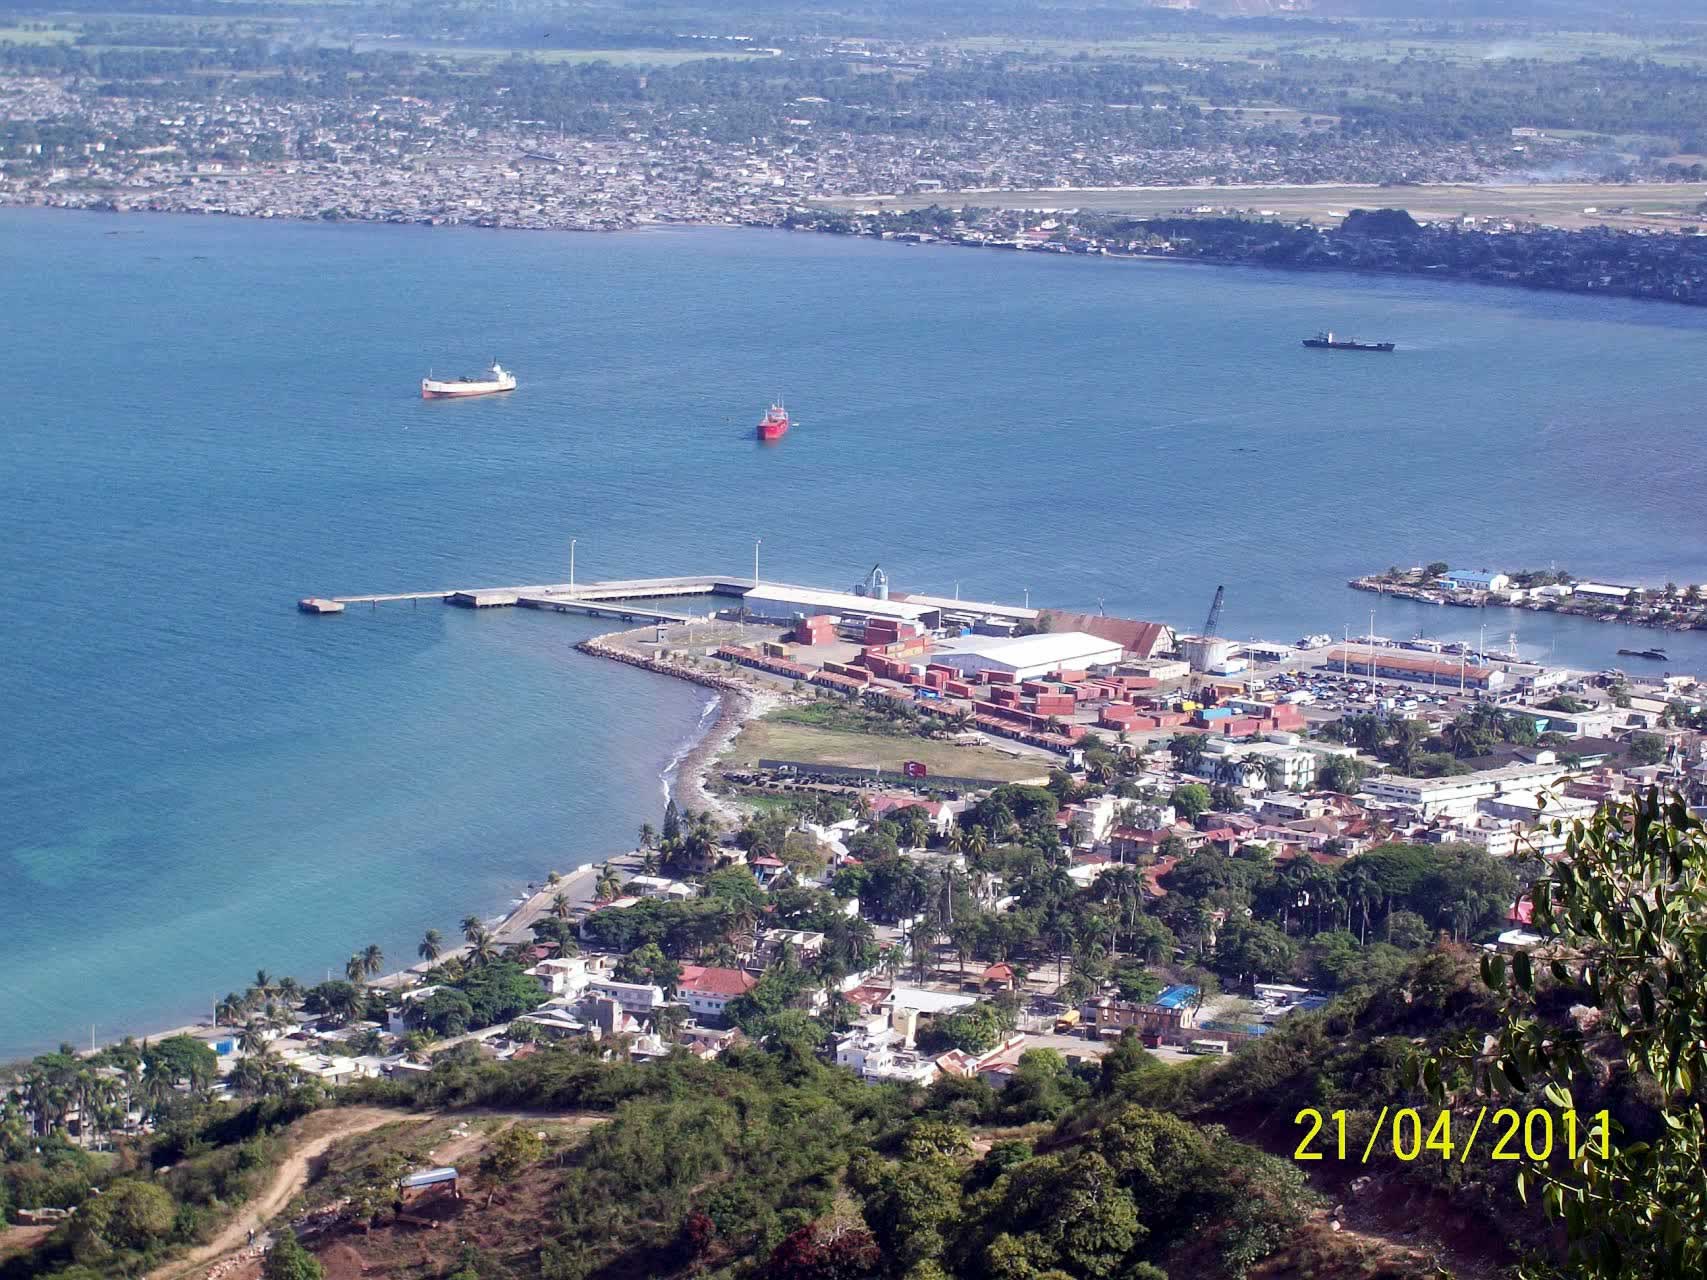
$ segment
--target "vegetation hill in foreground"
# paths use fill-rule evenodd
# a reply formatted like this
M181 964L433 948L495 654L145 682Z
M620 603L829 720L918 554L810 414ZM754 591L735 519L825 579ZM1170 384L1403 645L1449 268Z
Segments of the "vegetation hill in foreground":
M1458 1275L1697 1277L1707 1264L1701 1154L1707 841L1685 809L1654 796L1578 827L1567 859L1533 891L1542 949L1508 961L1444 942L1221 1062L1168 1067L1128 1038L1097 1064L1070 1065L1055 1051L1030 1051L1004 1091L975 1080L945 1079L926 1091L864 1084L822 1061L823 1025L792 1010L773 1015L760 1038L707 1063L682 1053L646 1066L604 1060L584 1041L501 1064L455 1049L418 1080L369 1082L340 1092L335 1103L394 1109L399 1122L334 1148L287 1219L314 1208L304 1250L281 1244L269 1275L366 1274L474 1279L672 1276L1154 1280L1164 1277ZM79 1178L100 1191L34 1250L0 1263L0 1278L137 1276L229 1223L233 1206L256 1194L328 1100L304 1089L242 1108L177 1099L154 1137L98 1157L7 1123L3 1185L40 1203L52 1179ZM1493 1162L1487 1136L1468 1153L1431 1146L1417 1160L1396 1160L1382 1111L1451 1109L1460 1143L1481 1107L1607 1113L1611 1150ZM456 1159L469 1176L462 1195L398 1219L398 1175L434 1159ZM1345 1112L1348 1146L1376 1138L1369 1161L1297 1160L1302 1109ZM494 1129L460 1154L420 1126L428 1121ZM606 1117L591 1126L565 1128L565 1116Z

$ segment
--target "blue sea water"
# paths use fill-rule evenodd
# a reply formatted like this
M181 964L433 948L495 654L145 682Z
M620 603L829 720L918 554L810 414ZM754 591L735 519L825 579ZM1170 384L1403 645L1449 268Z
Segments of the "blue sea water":
M746 569L761 537L764 576L841 588L881 561L896 587L1201 623L1217 583L1227 584L1226 634L1292 640L1302 631L1376 630L1516 641L1523 652L1598 668L1621 646L1668 645L1678 669L1707 670L1707 636L1666 636L1500 610L1483 614L1396 604L1346 590L1347 577L1394 563L1564 567L1620 580L1707 581L1700 390L1707 315L1685 308L1448 284L959 251L760 231L669 231L600 236L335 226L0 210L0 340L10 375L0 422L0 921L0 1057L189 1019L263 967L313 980L371 941L403 960L424 928L503 908L532 879L618 851L661 805L660 776L700 724L705 691L574 653L599 623L513 611L394 605L318 619L295 613L296 597L563 579L573 536L579 578ZM516 395L454 404L416 399L418 377L479 369L495 356L520 374ZM1400 343L1393 357L1307 353L1297 339L1321 326ZM751 424L782 393L799 425L775 448L755 444Z

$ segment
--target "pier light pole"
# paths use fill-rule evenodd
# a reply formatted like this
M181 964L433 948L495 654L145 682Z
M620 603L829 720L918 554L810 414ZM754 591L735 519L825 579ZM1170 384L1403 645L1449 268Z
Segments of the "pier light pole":
M759 585L760 575L760 547L763 539L755 538L754 545L754 559L753 582L755 588Z
M570 560L569 583L570 594L573 595L575 587L575 559L576 539L572 538L570 546L571 555Z
M1029 588L1023 588L1024 598L1024 607L1029 609Z

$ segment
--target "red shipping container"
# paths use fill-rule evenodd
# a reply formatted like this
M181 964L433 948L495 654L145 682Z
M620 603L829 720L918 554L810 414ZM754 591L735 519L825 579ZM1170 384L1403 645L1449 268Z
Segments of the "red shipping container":
M987 670L982 673L983 678L990 684L1011 685L1017 683L1016 678L1012 673L995 670Z

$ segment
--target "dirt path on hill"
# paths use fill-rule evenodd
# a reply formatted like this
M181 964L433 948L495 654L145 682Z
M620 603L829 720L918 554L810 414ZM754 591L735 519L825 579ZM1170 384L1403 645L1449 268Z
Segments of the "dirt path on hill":
M313 1129L312 1135L288 1153L267 1188L255 1199L245 1204L237 1216L208 1244L148 1274L147 1280L167 1280L185 1275L247 1244L251 1228L259 1235L269 1220L282 1212L307 1185L312 1163L324 1155L333 1144L391 1123L432 1118L435 1113L415 1113L367 1107L354 1107L319 1113L305 1124L305 1131Z

